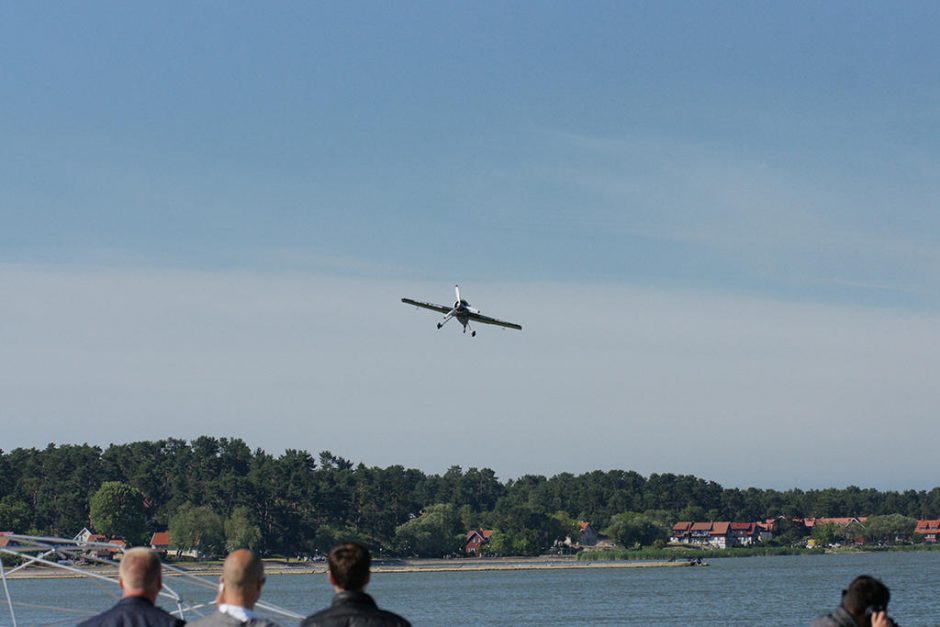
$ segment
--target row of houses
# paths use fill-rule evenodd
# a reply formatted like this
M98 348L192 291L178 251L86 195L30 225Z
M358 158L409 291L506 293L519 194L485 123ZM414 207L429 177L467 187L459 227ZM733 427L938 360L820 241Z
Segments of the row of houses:
M770 541L778 532L782 518L770 518L763 521L747 522L716 521L710 522L680 521L673 525L670 539L670 543L726 548L738 546L752 546L757 543ZM78 542L93 544L87 550L86 555L100 559L118 559L128 545L123 538L115 537L110 538L84 528L73 539ZM867 517L816 517L791 519L791 522L801 525L806 535L810 535L817 525L831 524L844 529L856 524L860 531L857 543L862 544L861 533L868 521ZM611 546L610 540L596 532L588 521L579 521L579 538L566 538L563 544L569 547L600 546ZM482 553L482 548L493 534L493 530L473 529L466 532L463 551L466 556L479 557ZM172 551L178 556L201 557L196 551L181 551L173 547L168 530L152 533L149 547L165 556ZM922 537L927 544L940 543L940 519L922 519L917 521L914 532ZM4 545L7 538L0 533L0 548Z
M85 556L100 559L118 559L128 547L126 540L119 537L109 537L101 534L97 534L85 527L72 539L76 542L95 544L83 552Z
M672 526L670 543L725 548L740 546L749 546L770 541L779 533L781 518L769 518L762 521L748 522L715 521L709 522L681 521ZM791 519L791 522L801 526L805 535L810 535L817 525L832 524L842 529L858 526L859 532L856 543L863 544L861 536L868 521L868 517L810 517ZM564 544L568 546L610 546L610 540L597 533L588 522L582 520L579 524L580 531L578 539L566 538ZM475 529L465 532L464 555L471 557L481 556L482 548L493 534L493 530ZM940 542L940 519L924 519L917 522L914 532L923 537L925 543L932 544Z
M670 542L681 544L727 548L737 546L751 546L759 542L766 542L773 539L779 528L781 518L771 519L753 522L729 522L725 521L705 522L681 521L673 525ZM861 535L868 521L867 517L813 517L792 519L792 522L802 527L806 535L810 535L817 525L831 524L841 529L845 529L855 526L860 530L855 543L860 544L864 543ZM940 536L940 520L925 519L917 521L914 532L923 537L925 542L931 544L937 543Z
M726 548L734 546L750 546L758 542L765 542L772 539L777 528L776 521L771 520L762 522L702 522L680 521L673 526L669 542L689 545L712 546L718 548Z
M921 535L926 543L934 544L940 542L940 519L933 520L918 520L917 524L915 528L915 533Z
M120 555L128 548L127 542L121 537L109 537L101 534L97 534L87 528L83 528L72 540L85 544L93 544L84 553L84 555L101 559L120 559ZM177 558L181 556L192 557L203 557L196 550L182 551L177 549L171 544L169 531L160 531L152 534L149 544L150 548L164 556L173 551Z

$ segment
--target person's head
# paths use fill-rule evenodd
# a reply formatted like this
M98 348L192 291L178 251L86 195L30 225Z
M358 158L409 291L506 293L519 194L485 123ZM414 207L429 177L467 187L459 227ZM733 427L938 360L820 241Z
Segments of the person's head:
M232 552L224 561L220 587L219 602L242 607L253 610L255 604L261 596L261 590L265 580L263 563L255 554L245 548Z
M369 583L371 556L367 548L355 542L347 542L334 547L328 555L329 577L330 582L337 590L352 591L360 591Z
M863 575L855 578L843 592L842 605L846 611L858 620L865 621L866 615L874 611L877 612L886 611L890 597L889 589L880 581L868 575Z
M160 560L156 553L146 548L139 547L128 550L122 558L119 569L119 583L121 587L123 597L141 596L154 603L162 586L162 569Z

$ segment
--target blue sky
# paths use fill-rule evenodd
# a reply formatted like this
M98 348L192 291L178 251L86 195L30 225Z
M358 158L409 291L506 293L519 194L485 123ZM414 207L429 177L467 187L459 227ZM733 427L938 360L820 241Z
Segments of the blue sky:
M940 49L934 29L940 10L933 2L863 7L855 3L206 3L163 6L121 3L0 5L0 333L3 447L214 434L238 436L275 451L291 446L330 450L358 461L444 470L452 463L493 467L501 477L618 467L648 472L690 472L731 485L933 487L932 449L939 406L927 374L936 372L940 273ZM525 325L521 334L486 328L473 341L398 303L400 296L446 302L458 280L474 306Z

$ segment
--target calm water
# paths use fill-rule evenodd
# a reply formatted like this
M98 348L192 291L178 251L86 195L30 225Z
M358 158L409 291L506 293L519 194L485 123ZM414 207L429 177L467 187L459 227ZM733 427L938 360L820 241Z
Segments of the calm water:
M716 559L706 568L628 569L375 574L370 589L381 606L405 615L416 625L808 625L815 616L837 605L841 589L857 574L871 574L884 580L892 590L891 614L900 625L940 625L940 552ZM111 589L85 580L10 581L15 599L37 606L69 607L77 611L69 616L36 607L16 606L19 625L72 624L92 610L99 611L112 603ZM270 576L263 598L304 615L328 605L331 595L324 575ZM11 624L5 604L0 609L0 625Z

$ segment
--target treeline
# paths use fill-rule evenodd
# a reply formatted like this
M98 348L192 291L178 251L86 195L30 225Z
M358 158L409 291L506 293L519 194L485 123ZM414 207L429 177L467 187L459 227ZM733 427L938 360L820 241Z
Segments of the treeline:
M355 538L386 554L435 555L458 552L466 529L494 529L488 550L502 554L534 554L547 549L557 538L575 534L578 520L589 520L595 529L619 529L655 521L661 527L677 520L755 520L778 516L872 516L894 514L915 518L940 518L940 487L927 491L881 491L855 487L808 490L727 489L714 482L688 475L656 474L645 477L633 471L616 470L551 476L529 475L502 483L491 469L453 467L441 475L396 465L382 468L356 464L325 451L315 457L306 451L288 450L277 457L237 439L202 437L190 441L169 439L108 446L66 445L0 452L0 530L71 537L84 526L105 527L135 542L145 542L152 531L170 529L175 542L182 547L213 536L216 550L245 544L267 553L290 556L324 551L341 538Z

